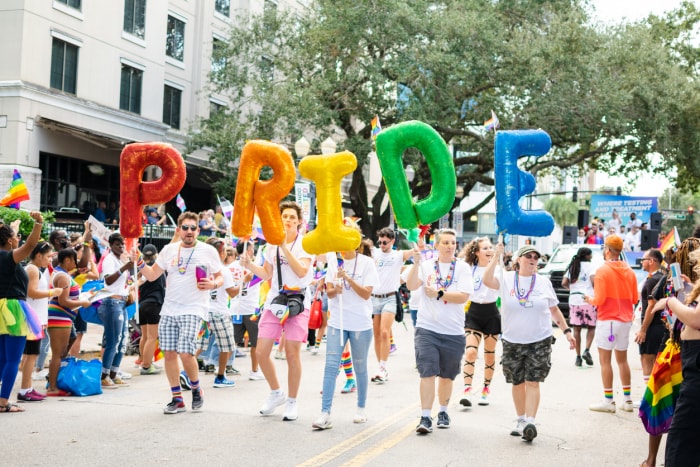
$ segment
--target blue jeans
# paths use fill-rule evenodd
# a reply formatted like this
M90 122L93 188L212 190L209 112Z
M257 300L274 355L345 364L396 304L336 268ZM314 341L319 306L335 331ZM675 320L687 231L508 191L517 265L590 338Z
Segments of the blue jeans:
M107 374L111 371L118 371L124 353L125 345L125 339L128 333L128 319L125 307L126 300L122 299L106 298L102 302L98 309L98 316L102 320L104 328L103 340L104 350L102 362L102 373Z
M329 326L326 331L326 358L323 383L322 412L330 413L342 354L347 340L349 340L353 366L356 378L358 401L358 407L363 409L366 405L368 382L367 358L374 331L370 329L363 331L351 331L343 330L341 339L340 330Z
M45 362L49 352L50 348L50 339L48 331L44 329L44 336L41 340L40 347L40 352L35 365L35 368L40 371L44 369Z
M13 336L6 334L0 334L0 380L4 383L0 387L0 398L9 399L18 371L26 340L26 336Z

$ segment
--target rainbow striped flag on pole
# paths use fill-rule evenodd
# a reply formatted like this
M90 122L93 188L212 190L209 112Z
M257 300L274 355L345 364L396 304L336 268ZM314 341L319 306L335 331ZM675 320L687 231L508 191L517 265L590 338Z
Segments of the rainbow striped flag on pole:
M680 246L681 242L680 236L678 232L677 227L674 227L673 231L670 232L665 236L663 241L659 247L659 249L663 255L668 249L673 248L677 248Z
M487 131L487 132L492 129L495 131L500 125L500 122L498 118L493 110L491 110L491 118L488 120L484 122L484 126Z
M20 202L30 200L29 192L18 170L14 169L12 182L7 193L0 201L0 206L9 207L16 209L20 208Z
M378 115L374 115L376 116L371 120L371 136L372 140L375 140L379 132L382 130L380 121Z

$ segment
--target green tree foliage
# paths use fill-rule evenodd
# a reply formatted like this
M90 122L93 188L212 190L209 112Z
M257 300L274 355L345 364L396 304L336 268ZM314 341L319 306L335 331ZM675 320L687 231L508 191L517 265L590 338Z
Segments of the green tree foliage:
M9 225L17 219L21 219L20 232L25 239L31 232L35 221L30 217L29 212L6 207L0 207L0 224L5 224ZM47 211L42 213L45 224L53 222L55 218L53 211ZM46 238L48 234L44 231L41 235Z
M696 226L700 225L700 194L683 192L673 189L667 189L658 201L658 211L663 213L663 218L661 232L666 233L672 231L674 227L677 227L681 239L686 239L692 235ZM686 216L684 219L675 219L676 215Z
M578 215L578 207L576 203L563 196L554 196L546 201L543 208L552 215L557 225L562 227L572 225L577 225Z
M319 153L319 142L334 133L340 149L351 150L358 158L358 169L352 177L350 203L367 234L388 223L388 209L379 210L385 193L383 184L374 200L368 200L362 168L371 149L370 119L379 114L383 127L415 118L431 125L454 147L458 182L466 194L478 183L493 185L493 135L481 127L493 108L501 120L501 129L543 128L552 136L553 148L547 156L523 162L529 171L597 168L611 173L664 172L675 166L685 185L700 181L700 102L697 80L697 51L684 37L698 22L697 10L688 2L670 17L610 27L591 23L582 0L384 0L380 2L339 2L335 0L317 0L304 12L241 18L232 29L228 42L216 50L214 60L226 60L211 76L211 91L231 98L234 105L204 121L191 139L191 149L204 147L211 151L212 166L227 173L226 181L235 180L237 159L245 139L267 139L290 146L305 133L318 135L312 143L312 153ZM433 183L426 165L407 151L406 162L415 165L417 173L411 189L420 199L427 195ZM231 192L234 186L218 187Z

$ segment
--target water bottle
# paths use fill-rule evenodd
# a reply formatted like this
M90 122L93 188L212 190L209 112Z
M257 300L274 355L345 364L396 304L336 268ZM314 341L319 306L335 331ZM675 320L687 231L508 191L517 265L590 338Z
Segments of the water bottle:
M673 288L677 292L683 290L683 281L681 277L681 271L679 263L675 262L670 265L671 276Z

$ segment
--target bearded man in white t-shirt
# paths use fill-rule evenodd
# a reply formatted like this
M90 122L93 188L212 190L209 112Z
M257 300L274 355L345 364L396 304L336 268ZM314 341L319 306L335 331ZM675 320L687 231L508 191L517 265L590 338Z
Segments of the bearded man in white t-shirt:
M180 240L165 246L152 266L147 266L140 258L138 267L145 278L150 281L157 279L162 273L167 272L166 291L159 324L159 344L164 354L165 368L173 399L164 409L164 414L174 414L186 411L181 391L178 361L179 356L192 389L192 410L200 410L203 405L202 392L199 383L198 365L194 356L198 345L197 336L203 320L207 320L210 303L210 291L222 287L224 283L221 271L223 266L216 248L196 240L199 232L197 213L187 211L178 216L176 235Z

